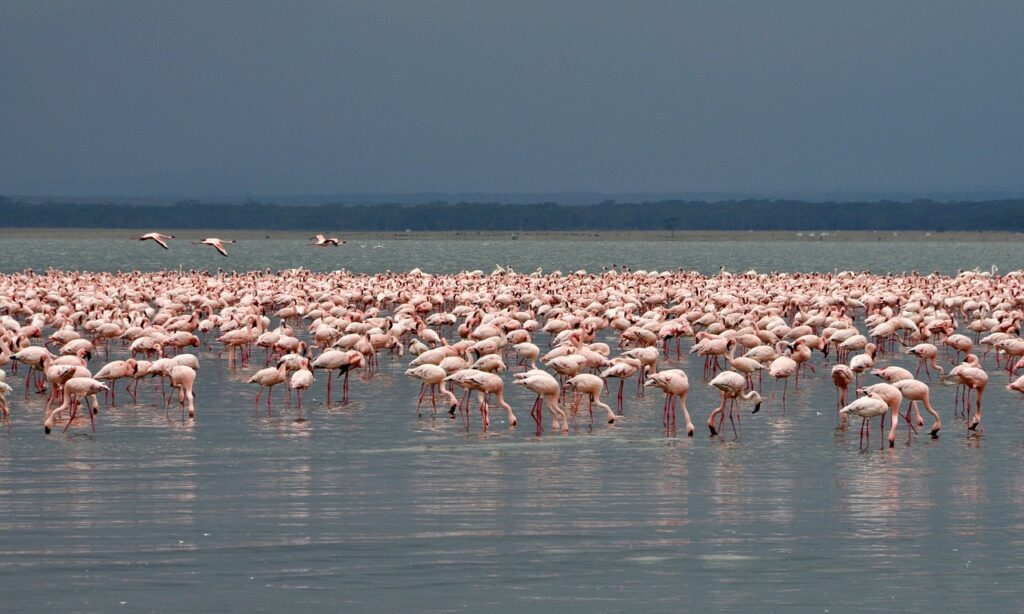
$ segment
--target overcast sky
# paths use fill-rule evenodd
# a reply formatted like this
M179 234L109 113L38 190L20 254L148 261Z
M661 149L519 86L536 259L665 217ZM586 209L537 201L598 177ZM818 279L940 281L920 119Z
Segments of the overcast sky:
M104 2L0 0L0 193L63 195L213 195L363 192L546 192L821 192L1024 190L1024 2L798 2L474 1L344 2Z

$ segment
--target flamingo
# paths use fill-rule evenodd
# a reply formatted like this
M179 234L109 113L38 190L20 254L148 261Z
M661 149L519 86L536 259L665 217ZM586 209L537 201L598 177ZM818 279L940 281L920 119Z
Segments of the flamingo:
M503 399L503 382L500 376L494 373L478 371L464 381L471 389L477 390L483 422L483 428L485 432L489 424L489 405L487 401L489 395L494 394L499 405L507 411L509 427L517 426L517 420L510 405Z
M425 364L405 370L405 375L412 377L421 381L421 388L417 406L417 412L419 415L419 408L424 398L428 385L431 393L431 402L436 413L435 390L439 389L442 394L449 398L450 404L450 414L454 415L458 403L457 399L453 393L443 386L443 382L448 375L445 369L437 365Z
M306 245L323 247L332 246L336 246L347 242L338 239L337 237L327 237L322 234L317 234L311 238L311 242Z
M880 417L880 428L884 429L884 414L889 411L889 405L877 395L872 394L867 396L860 397L856 399L851 403L843 407L839 412L845 424L845 419L848 414L853 414L862 418L862 423L860 433L860 445L864 446L865 432L866 430L868 443L870 443L870 419L876 417Z
M857 389L858 395L873 395L883 400L887 405L891 413L891 422L888 437L889 447L894 447L895 443L895 434L897 426L897 417L902 417L899 411L899 409L903 399L902 394L898 388L888 383L878 383L873 385ZM908 427L915 432L917 432L909 418L907 418ZM882 422L884 428L884 416Z
M136 237L132 237L132 239L142 241L151 240L165 249L170 249L165 241L176 238L172 235L166 235L156 232L150 232Z
M734 357L738 341L734 338L728 341L727 346L729 351L726 356L726 360L733 370L740 373L745 376L749 387L753 387L752 373L765 369L765 366L758 360L744 356L737 358Z
M938 350L936 346L930 343L921 343L909 348L905 349L906 354L915 356L919 362L918 367L914 374L916 378L922 366L923 366L930 382L932 377L928 366L938 370L941 382L945 375L943 367L938 364L937 359Z
M676 424L676 400L683 411L687 434L690 438L694 435L695 429L686 405L686 399L689 389L688 377L683 370L676 369L669 369L653 375L645 382L644 386L654 386L662 390L665 394L665 401L663 407L663 425L669 429L674 429Z
M1006 386L1007 390L1019 392L1024 394L1024 374L1014 381Z
M188 405L188 416L190 419L195 417L194 395L193 390L196 374L195 370L188 365L177 364L171 368L169 374L171 387L178 389L178 396L183 418L184 416L186 401ZM269 410L269 398L270 394L268 391L268 412Z
M876 347L874 343L866 343L863 348L864 353L853 357L850 362L850 369L856 376L858 384L860 374L871 369L875 365Z
M837 364L832 369L831 374L833 383L837 390L837 412L846 405L846 399L848 387L855 379L852 371L848 365L844 364ZM845 420L843 420L840 426L845 427ZM837 421L839 418L839 413L837 413Z
M130 358L127 360L121 360L112 362L105 365L93 378L102 381L108 381L111 394L111 401L112 405L116 405L116 388L115 384L116 380L124 378L132 377L138 368L138 362L134 359Z
M360 352L353 350L344 351L338 350L326 350L312 362L313 369L323 369L328 371L327 386L327 405L331 404L331 371L338 371L338 378L344 373L343 394L343 401L347 399L348 395L350 370L364 366L364 358Z
M969 353L964 362L950 372L950 377L957 383L964 386L966 390L964 396L965 400L972 389L976 394L976 404L974 414L968 421L968 430L976 430L981 423L982 400L989 378L987 373L979 367L978 357ZM969 401L965 401L965 405L969 410Z
M276 366L259 370L245 382L250 384L254 383L260 386L259 390L255 398L255 405L254 412L258 409L260 396L265 388L268 392L266 403L268 416L270 414L270 410L273 386L283 383L287 380L287 363L281 359Z
M290 389L296 390L298 398L298 411L301 417L302 405L303 391L307 390L314 383L314 377L307 358L303 366L292 374L289 384Z
M917 403L921 401L926 411L934 417L934 422L929 434L935 438L942 427L941 420L939 415L932 406L930 402L930 391L928 385L923 382L913 379L904 379L892 383L902 394L904 398L909 400L907 415L909 420L910 411L913 410L915 414L918 426L923 426L924 422L917 408Z
M622 405L623 401L623 393L624 381L637 373L640 368L640 361L636 359L622 358L615 358L613 362L612 366L600 373L601 379L616 378L620 380L617 397L617 410L619 415L623 415Z
M588 410L590 414L591 423L593 420L592 404L596 404L607 412L608 416L607 422L610 424L614 423L616 417L614 411L606 404L600 400L600 396L604 388L604 380L597 376L592 374L579 374L567 381L566 384L572 387L581 394L577 399L573 408L573 417L575 417L579 405L584 395L588 397Z
M774 399L777 386L779 379L785 380L784 389L782 398L783 402L783 411L785 414L786 403L786 399L788 388L788 378L796 372L797 366L797 362L790 357L785 355L780 355L773 360L769 368L769 374L776 379L772 392L772 399Z
M520 358L520 363L529 360L529 365L528 369L537 369L536 362L540 354L540 350L538 346L529 342L523 342L514 345L513 349Z
M710 381L708 385L717 389L720 394L720 404L711 412L707 423L712 436L716 435L715 420L717 416L722 415L722 423L724 423L726 403L731 399L734 403L740 400L755 402L755 407L752 413L757 413L760 409L762 400L760 394L755 391L744 392L746 385L746 377L734 371L723 371ZM733 419L733 412L730 408L729 417L736 436L736 425ZM737 419L739 415L737 411Z
M959 357L960 352L962 352L966 355L971 353L974 343L968 336L961 334L953 334L946 337L943 341L946 346L951 347L956 351L954 362L953 364L956 364L955 360Z
M914 375L907 370L897 366L888 366L881 369L872 369L871 374L879 377L888 383L892 384L898 381L914 379Z
M565 413L559 405L558 401L561 391L561 387L556 379L546 372L539 370L533 370L520 374L516 374L514 384L523 386L537 395L531 414L537 423L538 433L542 431L542 404L547 406L552 414L552 429L568 432L568 421Z
M10 413L8 404L7 395L12 392L12 388L4 381L0 380L0 413L10 429Z
M86 410L89 415L91 430L95 433L94 413L98 413L98 402L95 395L99 392L109 390L106 385L94 379L85 377L74 377L66 381L63 387L65 398L63 404L52 411L44 422L44 432L50 435L55 418L61 413L71 407L71 413L64 431L70 426L77 412L77 406L71 406L74 400L85 400ZM89 400L93 401L93 408L89 408Z
M228 254L223 244L233 244L237 242L234 240L228 240L216 238L206 238L200 241L193 241L190 243L194 244L209 245L215 248L219 253L227 258Z

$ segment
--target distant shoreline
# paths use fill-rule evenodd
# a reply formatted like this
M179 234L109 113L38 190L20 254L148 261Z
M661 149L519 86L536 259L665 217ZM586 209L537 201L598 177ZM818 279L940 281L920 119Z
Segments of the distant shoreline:
M716 242L723 241L778 242L999 242L1024 242L1024 233L988 231L965 232L911 231L846 231L822 233L813 231L676 231L653 231L443 231L383 232L355 232L323 231L328 236L334 236L347 241L520 241L524 242L567 241ZM18 228L2 228L0 232L0 239L65 239L69 238L126 239L139 235L138 231L122 229ZM160 231L187 240L216 237L249 241L262 240L297 240L308 241L311 235L308 231L290 231L239 229L160 229Z

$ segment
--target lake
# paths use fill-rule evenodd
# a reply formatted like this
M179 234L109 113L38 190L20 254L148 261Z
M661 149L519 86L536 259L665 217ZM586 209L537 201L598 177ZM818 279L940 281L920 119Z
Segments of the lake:
M719 395L700 381L702 359L686 354L661 366L685 369L692 381L688 405L699 430L692 439L662 429L662 396L654 389L639 398L627 382L624 418L612 426L578 416L569 434L536 433L528 412L533 396L517 387L505 387L521 425L509 429L502 411L492 411L492 428L483 434L475 408L468 427L444 413L416 415L418 384L402 374L408 360L383 356L378 374L352 378L351 401L326 407L323 372L305 398L303 417L276 392L272 414L252 408L256 390L244 382L264 361L235 370L203 348L194 422L165 416L160 395L144 384L134 405L119 383L117 407L103 406L94 436L79 423L66 433L42 434L42 395L23 400L24 369L11 375L12 429L0 429L0 597L3 612L69 609L75 611L326 611L633 610L929 611L1017 610L1024 599L1024 399L1005 390L1006 376L990 363L984 433L970 433L953 412L954 386L933 384L931 397L945 424L937 439L899 429L895 448L882 448L876 422L868 448L859 446L856 417L846 432L837 431L829 367L815 354L816 371L791 394L785 416L777 399L753 416L746 406L741 435L710 438L702 425ZM320 250L277 239L229 245L230 258L178 241L167 252L152 244L106 239L21 239L0 240L0 268L111 270L307 268L364 272L418 268L435 274L508 265L519 271L597 269L614 264L647 269L829 271L835 269L886 271L1022 268L1018 243L772 242L377 241ZM914 369L916 361L887 354L881 362Z

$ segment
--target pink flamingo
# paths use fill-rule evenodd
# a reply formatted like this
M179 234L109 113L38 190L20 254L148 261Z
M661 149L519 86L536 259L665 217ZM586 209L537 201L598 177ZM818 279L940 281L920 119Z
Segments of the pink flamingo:
M311 238L311 242L306 244L312 246L326 247L329 246L337 246L346 242L340 240L336 237L327 237L322 234L318 234Z
M304 365L293 373L290 379L289 384L290 389L297 391L298 403L298 412L301 417L302 407L303 392L313 385L314 379L308 359L305 359Z
M565 413L559 405L558 400L561 391L561 387L556 379L546 372L539 370L533 370L520 374L516 374L514 384L523 386L537 395L531 414L537 423L538 433L542 432L542 405L547 405L552 414L552 429L568 433L568 421Z
M976 395L976 404L973 416L968 422L968 430L976 430L981 423L982 400L989 378L986 372L978 366L979 362L977 356L970 354L965 359L964 363L953 369L950 373L950 377L959 384L964 386L966 390L964 396L966 400L970 391L974 391ZM969 409L969 399L964 405Z
M234 240L227 240L216 238L207 238L200 241L192 241L191 244L196 244L209 245L215 248L219 253L227 258L228 254L224 246L226 244L233 244L237 242Z
M435 390L439 389L441 394L449 398L450 404L450 414L454 415L458 402L454 394L442 385L448 374L445 369L439 366L430 364L425 364L417 367L405 370L405 375L412 377L421 381L421 387L417 407L417 412L419 416L419 408L424 399L428 385L431 395L431 401L435 414L436 410Z
M256 396L255 401L254 413L258 410L260 396L266 387L268 394L266 401L268 417L270 413L273 386L283 383L287 380L287 363L281 359L276 366L259 370L250 378L245 382L250 384L254 383L260 386L259 390Z
M942 427L940 416L930 403L930 391L928 385L923 382L913 379L904 379L892 383L902 394L904 398L909 400L907 415L908 422L911 411L915 413L917 426L923 426L924 422L917 407L918 402L922 403L926 411L933 416L934 422L929 434L934 438Z
M140 236L132 237L132 239L142 241L151 240L165 249L169 249L166 241L175 238L173 235L165 235L155 232L151 232Z
M846 405L847 389L854 380L854 374L848 365L844 364L837 364L832 369L831 374L833 383L837 390L837 412ZM837 413L837 419L839 419L841 428L845 428L845 414Z
M591 374L579 374L565 382L580 393L573 407L573 418L576 415L579 405L584 395L588 397L588 410L590 414L591 424L593 421L593 413L592 406L595 404L607 411L608 417L608 423L611 424L615 422L616 415L611 408L600 400L600 396L604 388L604 381L598 376Z
M943 367L938 364L937 358L938 350L936 346L930 343L922 343L906 349L905 353L916 357L919 362L918 367L914 374L915 378L923 365L930 382L931 378L929 366L939 371L940 380L944 378L945 373Z
M497 403L507 411L509 426L517 426L517 421L511 407L503 398L503 381L501 377L494 373L479 371L464 381L470 388L477 391L483 423L483 430L486 431L489 425L489 407L488 398L491 394L495 395Z
M903 399L902 394L899 389L892 385L887 383L880 383L857 389L858 395L869 395L876 396L884 401L891 412L890 427L888 438L889 447L894 447L895 443L895 435L898 421L897 418L902 416L899 410ZM917 432L909 418L907 418L908 427L915 432ZM884 429L884 416L882 422Z
M675 369L669 369L653 375L645 382L645 386L654 386L662 390L665 394L665 401L663 407L663 424L667 429L674 430L676 423L676 399L683 412L688 436L693 437L695 429L686 405L686 399L689 389L688 377L683 370Z
M178 389L178 394L179 402L181 406L182 418L184 418L186 399L188 406L188 418L195 418L194 395L193 390L196 373L192 367L180 364L172 367L169 373L171 387ZM268 409L269 407L269 398L270 394L268 391Z
M785 413L787 393L788 389L788 378L796 372L797 366L797 362L787 355L780 355L773 360L769 367L769 374L776 379L773 388L771 398L774 400L779 379L785 380L784 389L782 398L783 402L783 413Z
M717 389L720 395L720 405L711 411L708 421L708 426L712 436L717 435L717 431L715 427L715 418L721 415L721 427L724 423L726 406L728 401L732 401L734 406L741 400L755 403L755 407L752 413L757 413L760 409L762 400L760 394L752 390L745 392L746 380L741 374L733 371L724 371L711 380L708 385ZM739 412L730 406L729 417L735 436L737 435L736 424L733 417L735 410L736 418L739 419Z
M880 417L880 428L884 431L884 416L889 410L889 405L877 395L868 395L856 399L851 403L843 407L840 411L844 424L847 415L852 413L862 418L862 423L860 433L860 445L863 446L866 432L868 444L870 441L870 419L876 417Z
M116 406L116 389L115 382L119 379L132 377L138 368L137 360L131 359L115 361L107 364L93 377L97 380L109 382L111 398L111 404Z
M601 379L616 378L620 379L617 397L617 409L619 415L623 415L622 405L623 401L623 391L624 381L637 373L640 368L641 363L638 359L624 358L615 358L613 362L612 366L600 373Z
M351 369L362 368L365 360L362 354L354 350L326 350L312 362L313 369L322 369L328 371L327 386L327 404L330 405L331 401L332 380L331 371L338 371L338 378L344 373L343 392L343 401L347 400L349 388L349 377Z
M71 413L64 431L72 424L77 412L77 402L72 406L73 401L85 400L86 410L89 415L91 430L95 433L94 413L98 413L98 401L95 396L98 392L109 390L106 385L94 379L85 377L75 377L68 380L63 386L65 399L62 405L53 410L44 422L44 432L49 435L55 418L61 413L71 407ZM89 408L89 400L93 401L93 408Z

